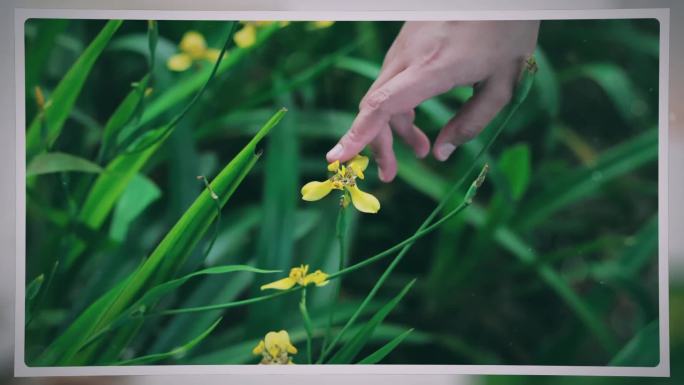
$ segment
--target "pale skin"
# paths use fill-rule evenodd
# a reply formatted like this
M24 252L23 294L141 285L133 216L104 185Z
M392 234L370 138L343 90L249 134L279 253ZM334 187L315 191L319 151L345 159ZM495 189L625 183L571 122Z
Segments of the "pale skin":
M395 134L410 146L418 157L422 158L431 153L439 161L446 161L458 146L476 137L483 129L509 101L524 61L535 50L539 21L433 21L429 22L406 22L386 55L379 75L360 102L359 111L350 129L326 155L328 162L349 160L369 145L378 167L380 181L391 182L397 174L397 163L393 148ZM414 109L425 100L444 93L457 86L474 86L474 94L444 126L432 144L422 130L414 125Z

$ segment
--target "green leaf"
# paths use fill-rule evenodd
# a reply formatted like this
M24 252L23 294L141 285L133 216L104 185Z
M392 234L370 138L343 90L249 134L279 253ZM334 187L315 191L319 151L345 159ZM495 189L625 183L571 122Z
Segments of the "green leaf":
M192 349L203 341L218 325L223 318L219 318L205 331L190 341L168 352L148 355L114 363L111 365L118 366L143 365L153 363L167 359L176 359L181 358L187 354Z
M514 200L519 200L526 191L530 181L531 171L531 156L528 144L521 143L507 148L501 155L499 161L499 168L505 177L510 187L512 196Z
M40 115L34 118L28 129L26 139L26 152L28 157L32 157L46 147L50 148L61 133L64 124L68 117L95 62L107 45L110 39L122 24L123 20L110 20L72 66L56 87L45 107L44 116Z
M120 197L114 209L109 234L111 239L121 242L124 240L130 225L147 207L161 196L161 191L151 180L140 174L136 174Z
M329 361L330 364L342 364L351 363L354 358L361 350L369 340L375 330L398 304L415 283L415 279L413 279L402 289L400 293L391 300L385 305L367 322L363 326L350 341L343 346Z
M27 177L46 174L64 172L72 172L99 173L103 171L100 166L85 159L70 154L58 152L52 152L50 153L43 153L35 156L27 166L26 173Z
M660 362L659 335L659 326L657 318L651 322L637 333L610 361L609 366L651 367L657 366Z
M117 286L109 291L83 312L45 351L38 361L45 365L65 364L74 363L74 357L84 343L119 316L126 308L132 304L145 286L150 285L153 277L160 279L171 276L178 267L182 265L185 259L203 236L217 215L216 203L207 188L201 194L167 234L143 264ZM276 113L255 136L232 160L211 183L211 189L219 196L218 203L223 207L257 161L260 155L255 152L258 144L280 120L287 111L283 109ZM78 359L87 362L88 357Z
M103 156L107 156L113 144L117 142L117 137L128 123L132 120L144 97L149 81L149 73L141 79L121 102L112 114L106 123L103 132L102 142L100 151Z
M358 364L375 364L379 362L383 359L397 347L397 346L415 329L411 328L397 336L379 349L363 359L358 362Z
M32 280L26 288L26 292L25 297L26 297L26 301L30 303L36 297L40 290L45 279L44 274L40 274Z

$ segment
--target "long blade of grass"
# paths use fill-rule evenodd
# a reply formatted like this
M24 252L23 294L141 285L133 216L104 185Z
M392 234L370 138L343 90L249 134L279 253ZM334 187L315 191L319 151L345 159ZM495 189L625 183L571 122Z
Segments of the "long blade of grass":
M224 45L215 64L197 93L181 112L168 123L159 128L147 132L130 145L130 151L124 152L112 160L107 166L105 170L95 181L87 196L79 214L79 221L93 229L99 229L132 179L157 151L171 134L176 125L182 120L211 83L218 71L227 48L231 43L232 32L234 25L232 23ZM87 246L83 241L76 239L65 259L64 267L70 269Z
M204 234L216 215L216 202L206 188L164 238L143 265L139 268L118 286L108 292L80 315L61 336L56 339L43 353L41 362L68 363L77 352L80 346L103 327L113 320L132 303L141 290L152 281L154 274L160 280L170 275L174 268L181 265L184 260ZM223 207L259 158L260 154L255 153L257 145L280 120L286 111L282 109L272 117L257 134L232 160L211 183L211 188L218 197L218 202Z
M402 342L415 330L411 328L402 333L374 352L368 356L358 362L357 364L365 364L370 365L375 364L381 361L397 347Z
M69 115L95 62L103 51L114 34L122 24L123 20L109 20L100 32L81 55L58 84L45 106L44 115L44 133L40 117L34 118L28 129L26 137L26 153L30 159L43 149L50 148L61 133L63 126Z
M153 363L172 358L181 358L185 355L192 349L203 341L218 325L223 318L219 318L206 330L204 332L185 344L165 353L158 353L117 362L112 364L115 366L122 366L141 365Z
M48 153L42 153L34 157L27 166L26 171L26 177L40 175L65 172L99 173L103 171L100 166L86 159L70 154L59 152L52 152Z
M381 324L389 314L399 303L404 297L415 283L415 279L412 279L400 292L400 293L391 300L384 306L367 322L361 328L352 339L341 348L328 362L331 364L340 364L351 363L356 356L366 344L377 326Z
M636 334L613 358L610 362L609 366L651 367L656 366L660 362L659 335L659 324L657 319L651 322Z

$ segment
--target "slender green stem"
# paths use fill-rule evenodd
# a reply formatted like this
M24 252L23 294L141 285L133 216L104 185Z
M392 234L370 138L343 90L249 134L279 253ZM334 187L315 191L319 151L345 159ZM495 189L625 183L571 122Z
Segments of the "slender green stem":
M345 200L349 200L346 190L341 199L336 228L336 234L338 239L339 245L338 272L342 271L344 268L346 256L346 249L345 251L346 241L347 224L346 215L346 209ZM322 343L321 352L324 351L331 336L335 313L341 290L342 281L340 277L335 289L333 296L332 306L330 306L329 313L328 322Z
M307 291L306 286L302 291L301 300L299 306L304 322L307 338L306 344L307 348L307 363L312 365L312 348L313 328L311 320L308 313L306 302L306 297Z
M206 81L179 114L172 118L172 120L168 123L164 129L165 134L158 137L160 138L165 138L186 115L202 96L211 83L217 73L221 63L221 61L229 47L234 43L232 38L237 22L231 22L230 26L228 30L226 39L215 63ZM138 146L131 150L127 150L126 153L135 153L144 151L153 146L162 139L153 140L155 141ZM126 142L122 147L127 147L133 143Z
M304 287L301 286L297 286L285 291L281 291L271 294L238 301L204 306L173 309L166 310L155 313L151 313L145 316L168 315L213 310L231 308L256 303L274 298L293 292L300 290Z

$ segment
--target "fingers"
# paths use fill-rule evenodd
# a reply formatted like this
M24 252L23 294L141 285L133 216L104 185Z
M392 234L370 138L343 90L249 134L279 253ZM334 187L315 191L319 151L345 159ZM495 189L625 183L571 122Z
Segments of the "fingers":
M392 181L396 175L397 171L397 164L392 145L393 145L393 140L392 133L389 127L385 127L373 140L370 144L371 150L378 167L378 174L381 181L386 182Z
M328 162L339 160L343 162L348 160L357 154L383 130L388 128L392 115L411 110L422 101L443 91L444 85L431 78L429 74L414 67L409 67L392 78L365 96L360 106L360 111L350 129L326 155Z
M433 154L439 161L445 161L458 146L476 137L506 104L511 99L515 75L508 74L499 76L487 80L464 105L457 115L450 120L441 131L434 143Z
M390 120L390 125L392 128L404 141L406 143L412 147L417 157L424 158L429 153L430 147L430 142L427 136L417 127L413 123L415 115L414 110L407 112L393 115Z

